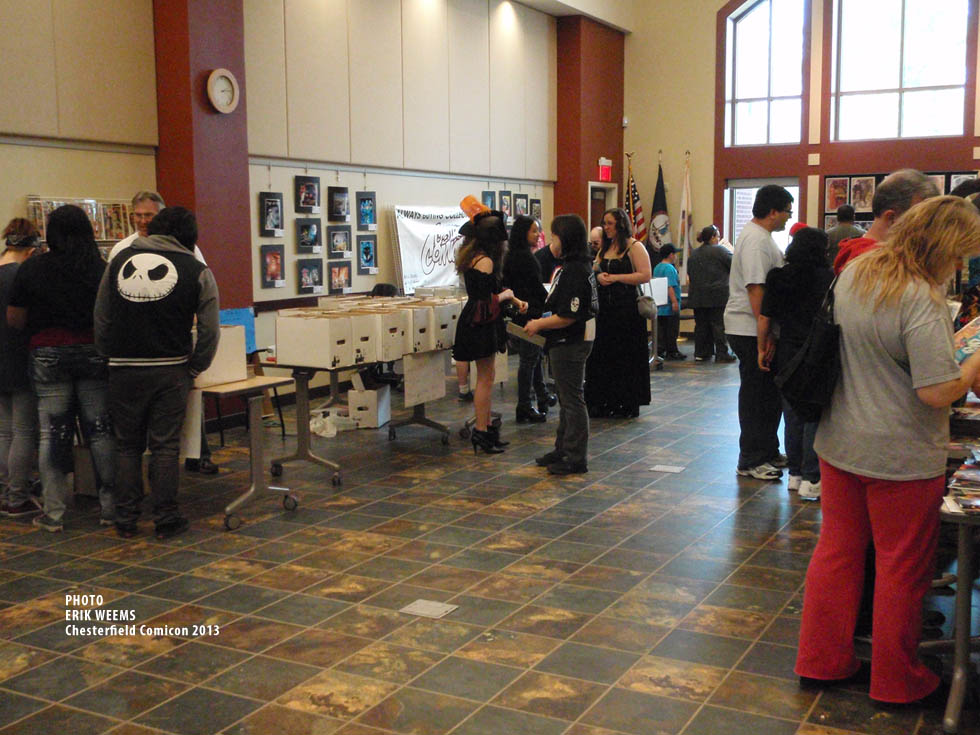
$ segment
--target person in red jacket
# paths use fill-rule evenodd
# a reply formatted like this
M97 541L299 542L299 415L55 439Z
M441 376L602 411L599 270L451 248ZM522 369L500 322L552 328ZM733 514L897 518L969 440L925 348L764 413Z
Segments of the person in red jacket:
M928 198L936 196L940 193L932 180L918 170L909 168L899 170L889 175L877 186L872 203L873 223L864 236L841 241L833 266L835 275L839 274L850 260L876 247L878 242L885 240L892 225L898 218L914 205Z

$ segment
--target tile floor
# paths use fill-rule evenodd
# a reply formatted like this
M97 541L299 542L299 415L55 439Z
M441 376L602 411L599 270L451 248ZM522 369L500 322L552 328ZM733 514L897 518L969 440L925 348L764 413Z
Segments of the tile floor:
M514 382L494 394L511 446L503 456L477 456L456 435L446 448L429 429L408 426L390 443L385 430L352 432L316 442L315 450L344 464L343 488L331 487L328 473L308 465L288 465L283 479L302 498L298 511L286 513L275 495L244 510L244 527L232 534L223 529L222 507L248 483L244 434L230 433L237 445L215 454L223 470L217 478L185 477L181 498L193 530L168 542L155 542L146 523L141 537L126 542L100 527L90 505L70 509L66 533L49 535L20 522L0 521L0 732L140 735L145 733L228 734L610 735L703 734L752 735L938 734L941 712L878 712L860 689L814 693L800 690L792 671L805 569L819 532L819 506L803 504L780 484L735 478L737 367L687 362L652 375L654 402L637 420L593 420L589 474L556 480L534 465L532 458L549 450L557 418L537 427L513 424ZM132 624L159 627L159 635L66 636L66 594L103 595L102 611L132 611ZM416 598L451 602L459 608L441 620L415 618L396 611ZM430 407L430 414L458 428L468 409L452 396ZM277 428L265 431L269 453L283 451ZM652 472L654 464L683 465L680 475ZM975 713L966 713L963 732L980 733ZM934 601L948 613L951 597Z

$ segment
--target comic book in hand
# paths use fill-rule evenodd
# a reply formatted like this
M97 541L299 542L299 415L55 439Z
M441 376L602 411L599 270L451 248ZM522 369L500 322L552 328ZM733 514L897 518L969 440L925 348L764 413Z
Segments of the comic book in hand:
M958 363L961 363L980 348L980 316L972 320L954 334L954 340L955 358Z

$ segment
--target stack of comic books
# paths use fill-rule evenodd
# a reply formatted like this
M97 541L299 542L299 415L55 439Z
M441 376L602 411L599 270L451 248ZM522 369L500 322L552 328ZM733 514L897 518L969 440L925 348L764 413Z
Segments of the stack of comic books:
M948 483L948 493L944 501L944 507L951 512L958 512L971 514L980 513L980 444L975 444L963 442L951 442L949 449L950 458L969 452L965 462L960 465L953 473Z

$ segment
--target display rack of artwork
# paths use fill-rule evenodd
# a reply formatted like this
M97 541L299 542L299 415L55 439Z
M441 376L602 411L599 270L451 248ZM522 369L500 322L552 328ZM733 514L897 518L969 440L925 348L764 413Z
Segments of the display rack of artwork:
M823 222L825 230L837 225L836 211L841 205L850 204L855 209L855 224L866 229L873 222L872 204L877 186L886 178L887 174L862 174L856 175L827 176L824 181ZM967 172L939 172L926 174L936 185L940 194L947 194L965 181L977 178L978 171Z
M86 198L66 198L29 195L27 199L27 217L41 234L42 240L46 238L45 230L47 218L54 210L63 205L70 204L80 207L87 215L91 221L96 240L108 242L118 241L130 235L134 231L131 218L131 203L127 200L121 200Z

